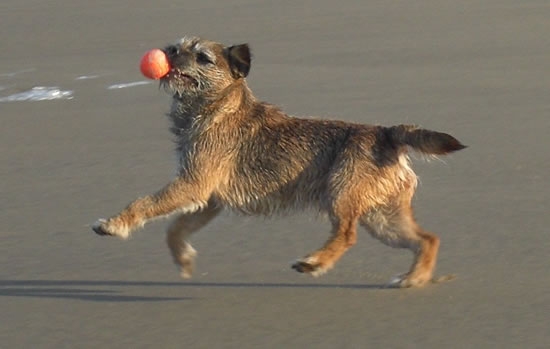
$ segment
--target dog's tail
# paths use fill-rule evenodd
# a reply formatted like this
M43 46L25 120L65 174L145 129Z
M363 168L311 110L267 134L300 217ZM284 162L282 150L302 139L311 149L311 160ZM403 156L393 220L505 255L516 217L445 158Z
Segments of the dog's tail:
M466 146L449 134L424 129L411 125L399 125L386 128L387 134L394 144L398 146L402 146L405 145L425 154L434 155L442 155L460 150L466 148Z

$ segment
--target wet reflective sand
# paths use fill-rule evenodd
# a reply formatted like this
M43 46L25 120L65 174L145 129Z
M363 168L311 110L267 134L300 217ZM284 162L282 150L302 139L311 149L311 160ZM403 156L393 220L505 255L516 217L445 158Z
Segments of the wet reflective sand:
M422 348L546 347L550 340L548 329L549 298L549 162L550 5L544 1L396 2L317 1L304 3L240 1L154 2L136 1L131 4L104 1L81 4L63 0L45 2L5 0L0 7L1 48L0 79L0 346L8 348L367 348ZM289 269L292 260L320 246L330 231L325 221L306 214L268 220L225 215L192 238L199 255L195 278L181 281L164 244L165 221L155 221L126 242L96 236L89 227L98 218L115 213L135 197L157 190L174 175L174 155L166 116L170 98L139 74L138 63L145 50L165 44L184 35L199 35L229 44L249 42L255 55L248 82L259 98L281 105L289 113L382 124L411 123L451 133L470 147L441 161L414 161L421 183L414 203L419 222L442 238L437 275L457 274L457 280L419 290L382 289L393 276L408 269L410 253L385 247L361 231L358 243L328 275L314 280ZM3 99L38 87L56 87L61 91L72 91L72 98L43 101L10 101Z

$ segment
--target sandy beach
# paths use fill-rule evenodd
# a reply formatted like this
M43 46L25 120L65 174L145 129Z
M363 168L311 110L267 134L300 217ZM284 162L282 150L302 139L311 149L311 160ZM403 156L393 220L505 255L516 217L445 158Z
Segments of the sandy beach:
M550 145L550 3L543 1L350 1L175 1L93 2L4 0L0 6L0 164L0 348L544 348L550 345L549 199ZM456 274L456 280L420 289L389 289L382 287L395 275L406 271L412 259L409 251L390 249L360 230L358 242L327 275L315 279L292 271L289 263L320 246L329 234L329 223L308 214L269 219L224 214L191 239L199 253L195 278L181 281L164 243L167 220L154 221L127 241L99 237L89 228L96 219L114 214L136 197L154 192L174 176L176 164L168 118L170 97L138 72L139 59L148 48L161 47L185 35L196 35L229 44L249 42L254 56L248 83L259 98L279 105L290 114L389 125L408 122L454 135L470 148L437 161L413 161L421 182L414 203L419 223L442 238L437 275Z

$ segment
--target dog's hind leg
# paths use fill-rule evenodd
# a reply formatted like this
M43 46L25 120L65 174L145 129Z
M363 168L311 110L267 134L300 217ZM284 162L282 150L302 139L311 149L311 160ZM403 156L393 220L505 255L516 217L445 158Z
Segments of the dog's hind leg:
M180 268L182 278L191 278L194 268L194 260L197 253L188 240L190 235L194 232L200 229L206 225L221 212L222 208L211 204L198 212L179 214L168 227L166 240L172 255L174 261Z
M395 278L390 282L390 286L405 287L418 286L422 286L431 281L436 263L440 240L437 236L422 229L416 222L413 216L411 206L408 204L395 207L385 207L372 210L360 218L360 224L366 228L372 236L389 246L399 248L409 248L414 254L414 259L409 271Z

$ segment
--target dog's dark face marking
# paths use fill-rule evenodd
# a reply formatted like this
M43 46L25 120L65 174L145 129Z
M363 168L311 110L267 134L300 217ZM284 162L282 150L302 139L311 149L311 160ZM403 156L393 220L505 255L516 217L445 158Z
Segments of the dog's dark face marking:
M205 40L195 37L185 37L174 44L166 46L164 49L172 68L166 76L161 79L161 84L168 92L176 97L193 96L199 95L204 96L215 96L234 81L246 77L250 69L250 63L251 57L249 48L247 44L225 47L219 43Z

